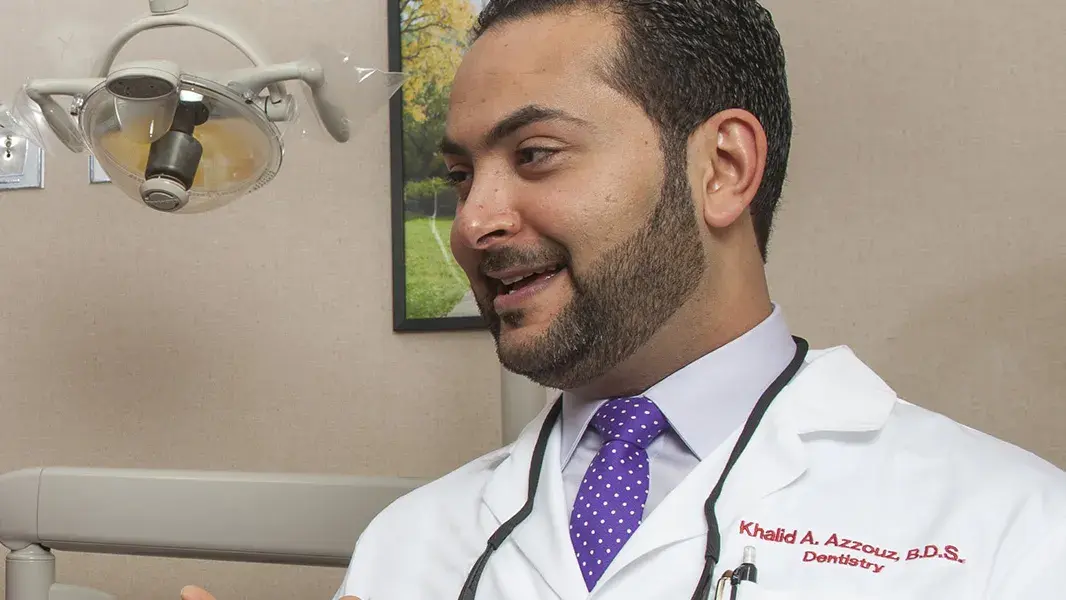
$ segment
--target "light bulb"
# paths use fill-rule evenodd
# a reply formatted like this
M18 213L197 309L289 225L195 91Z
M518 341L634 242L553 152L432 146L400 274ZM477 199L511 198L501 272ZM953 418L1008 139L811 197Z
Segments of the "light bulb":
M153 142L159 139L170 130L179 101L179 90L176 65L161 62L136 64L119 69L110 74L106 82L107 91L114 97L114 107L120 130L127 136L138 141Z

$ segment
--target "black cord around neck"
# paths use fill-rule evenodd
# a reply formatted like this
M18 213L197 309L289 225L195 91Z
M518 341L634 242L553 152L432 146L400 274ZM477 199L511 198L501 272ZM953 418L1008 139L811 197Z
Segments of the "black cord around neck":
M809 344L805 339L793 336L797 349L791 362L763 393L750 414L715 486L703 505L708 528L705 552L705 562L703 572L693 596L693 600L704 600L710 597L713 572L719 561L721 552L721 534L715 508L723 490L727 477L752 438L763 417L774 400L799 371L809 350Z
M562 409L562 395L560 395L547 414L538 436L533 452L528 477L526 501L517 513L504 523L490 536L485 549L471 570L459 598L463 600L474 600L480 579L488 560L517 526L531 514L534 504L549 438Z
M795 376L802 366L810 346L805 339L793 336L797 348L792 361L762 394L749 416L717 482L704 504L704 512L708 527L705 554L705 564L692 599L703 600L710 598L713 573L721 555L721 534L715 511L715 507L724 487L727 477L752 438L763 417L773 401ZM549 438L562 411L562 397L560 394L546 416L541 428L533 451L528 477L526 501L517 513L500 526L490 537L483 552L471 569L458 600L475 600L478 584L489 559L518 525L522 523L532 512Z

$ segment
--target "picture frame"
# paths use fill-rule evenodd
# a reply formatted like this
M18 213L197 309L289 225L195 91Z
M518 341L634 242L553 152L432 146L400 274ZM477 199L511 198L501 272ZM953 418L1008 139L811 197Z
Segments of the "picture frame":
M439 156L438 147L444 128L448 92L471 26L484 0L387 0L389 71L408 73L407 81L390 100L389 117L392 215L393 331L398 332L457 331L485 329L486 325L474 300L467 278L452 256L449 243L450 230L457 199L456 191L446 183L446 170Z

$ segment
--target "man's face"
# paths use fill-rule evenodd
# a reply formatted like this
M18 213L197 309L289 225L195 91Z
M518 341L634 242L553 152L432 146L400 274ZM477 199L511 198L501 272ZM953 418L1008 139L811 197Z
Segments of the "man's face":
M535 17L498 25L481 37L468 52L456 76L452 92L444 149L445 159L461 198L451 236L452 252L470 279L472 290L496 340L500 361L508 368L550 387L575 388L603 375L635 352L673 315L696 286L702 274L703 255L683 157L663 158L658 130L641 108L605 83L601 74L612 54L616 33L613 23L598 14L570 13Z

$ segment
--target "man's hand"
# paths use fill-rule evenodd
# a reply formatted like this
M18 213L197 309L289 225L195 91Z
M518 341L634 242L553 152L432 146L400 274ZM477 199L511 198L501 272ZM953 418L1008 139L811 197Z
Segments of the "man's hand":
M181 590L180 596L181 600L216 600L213 595L203 589L196 586L187 586ZM345 596L339 600L359 600L359 598L352 596Z

